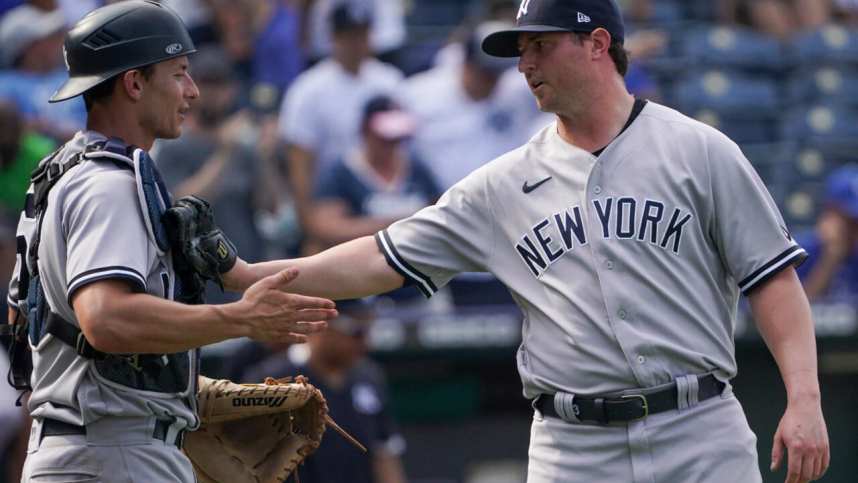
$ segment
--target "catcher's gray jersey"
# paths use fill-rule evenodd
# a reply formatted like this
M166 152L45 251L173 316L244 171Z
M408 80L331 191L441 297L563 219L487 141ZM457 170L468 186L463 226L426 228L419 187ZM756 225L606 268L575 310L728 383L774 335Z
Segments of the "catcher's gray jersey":
M172 300L174 274L169 257L159 253L147 230L138 195L134 166L118 158L115 163L86 161L68 170L50 191L42 225L39 249L39 271L45 295L51 309L66 320L79 325L69 301L75 291L89 283L105 279L120 279L128 282L133 290ZM33 349L34 368L32 378L33 391L29 404L33 417L55 419L78 425L89 424L106 416L126 418L135 417L166 419L177 418L189 427L197 426L197 416L191 408L189 395L195 385L190 383L184 394L139 390L116 383L99 372L94 361L77 356L73 348L47 333ZM106 139L100 134L90 131L77 134L52 161L64 163L88 144ZM31 246L36 222L24 212L19 222L18 234ZM10 289L10 303L17 305L23 260L19 255ZM191 366L197 363L189 353Z
M377 234L377 240L389 263L428 296L462 271L490 271L509 288L524 314L523 340L517 355L526 398L558 391L580 394L595 394L668 383L674 376L714 371L722 379L736 375L733 336L739 292L749 292L783 268L802 261L807 255L791 237L769 193L737 146L718 131L650 101L633 121L598 157L563 141L553 123L525 145L492 161L451 188L437 203Z

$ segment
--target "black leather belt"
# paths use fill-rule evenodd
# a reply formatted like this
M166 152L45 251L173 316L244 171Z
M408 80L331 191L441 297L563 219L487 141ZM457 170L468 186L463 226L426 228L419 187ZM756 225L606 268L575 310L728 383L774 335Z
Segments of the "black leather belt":
M85 426L80 426L52 419L44 418L42 425L42 437L51 436L78 435L86 435L87 431ZM155 426L153 433L153 438L172 444L181 449L183 441L184 431L179 431L174 441L167 441L167 436L172 422L164 420L157 420Z
M666 387L650 389L643 389L639 392L619 396L593 397L575 396L573 400L572 409L577 419L584 422L593 422L601 424L607 424L613 422L627 422L642 419L649 415L676 409L678 408L678 394L675 382ZM720 395L726 385L710 374L698 378L698 389L697 400L702 401ZM563 419L555 410L554 395L543 394L538 397L534 403L534 408L540 411L543 415Z

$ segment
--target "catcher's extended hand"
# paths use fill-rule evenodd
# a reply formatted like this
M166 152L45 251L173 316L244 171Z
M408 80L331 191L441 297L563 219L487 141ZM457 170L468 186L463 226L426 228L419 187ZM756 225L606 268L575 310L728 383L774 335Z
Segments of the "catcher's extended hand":
M198 398L201 425L198 430L187 434L183 448L192 463L200 483L220 483L245 482L271 483L284 481L306 457L318 448L327 424L363 450L367 450L336 425L328 415L328 409L323 395L302 376L294 378L268 379L262 384L238 384L225 380L217 380L201 377Z

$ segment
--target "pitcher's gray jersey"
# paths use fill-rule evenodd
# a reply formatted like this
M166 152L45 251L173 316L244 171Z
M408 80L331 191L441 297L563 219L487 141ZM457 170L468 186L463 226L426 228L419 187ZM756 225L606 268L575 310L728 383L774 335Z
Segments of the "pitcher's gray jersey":
M173 298L174 273L168 256L159 255L146 230L137 190L134 167L118 159L114 162L86 161L70 169L49 192L39 245L39 271L45 295L51 309L68 321L79 325L70 301L74 292L89 283L105 279L119 279L127 282L135 291L169 299ZM188 427L195 427L198 421L188 394L195 385L190 383L188 393L176 394L132 389L107 379L98 371L93 360L78 357L72 347L46 334L33 349L34 368L32 378L33 391L29 404L33 417L55 419L78 425L88 424L103 417L152 417L184 420ZM92 131L78 134L64 146L53 162L65 162L90 143L106 138ZM19 222L18 235L31 245L36 222L24 212ZM10 289L10 303L16 304L23 260L19 254ZM192 368L196 362L190 353Z
M563 141L552 124L533 137L529 143L492 161L451 188L437 203L377 234L376 239L391 266L428 296L462 271L490 271L508 287L524 314L522 343L518 352L518 366L527 398L543 393L601 394L636 387L647 387L670 382L674 376L712 372L724 380L736 375L733 336L739 292L748 293L783 268L802 261L807 255L791 237L768 191L737 146L718 131L650 101L635 120L597 157Z

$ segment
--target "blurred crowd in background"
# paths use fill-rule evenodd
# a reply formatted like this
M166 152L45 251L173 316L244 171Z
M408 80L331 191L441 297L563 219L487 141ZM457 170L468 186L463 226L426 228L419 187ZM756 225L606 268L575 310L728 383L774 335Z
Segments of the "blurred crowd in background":
M175 197L195 194L212 201L218 222L248 262L309 254L378 230L430 204L473 169L522 144L554 118L539 112L514 61L485 56L479 48L482 37L514 21L519 2L502 0L164 0L185 20L199 51L191 57L191 74L202 91L179 139L157 142L152 153ZM858 0L626 0L621 2L630 34L625 42L633 61L626 83L635 95L661 102L721 129L740 144L769 187L796 237L812 256L800 270L811 300L858 304L858 102ZM303 349L247 345L228 349L229 362L220 368L223 375L249 380L299 368L325 386L332 409L341 404L339 421L377 449L371 467L354 455L354 467L340 465L339 477L330 466L309 464L301 481L405 481L400 456L406 447L390 417L382 372L365 358L370 314L412 310L442 315L466 306L513 303L504 289L488 277L470 273L454 281L446 292L428 302L409 287L369 302L351 301L323 344L316 340ZM93 0L0 0L0 294L4 294L16 253L14 230L31 173L37 162L85 126L83 100L48 105L47 99L66 77L61 47L65 31L88 11L108 2ZM6 389L0 390L0 447L13 439L15 415L7 422ZM211 289L209 301L228 302L231 296Z

